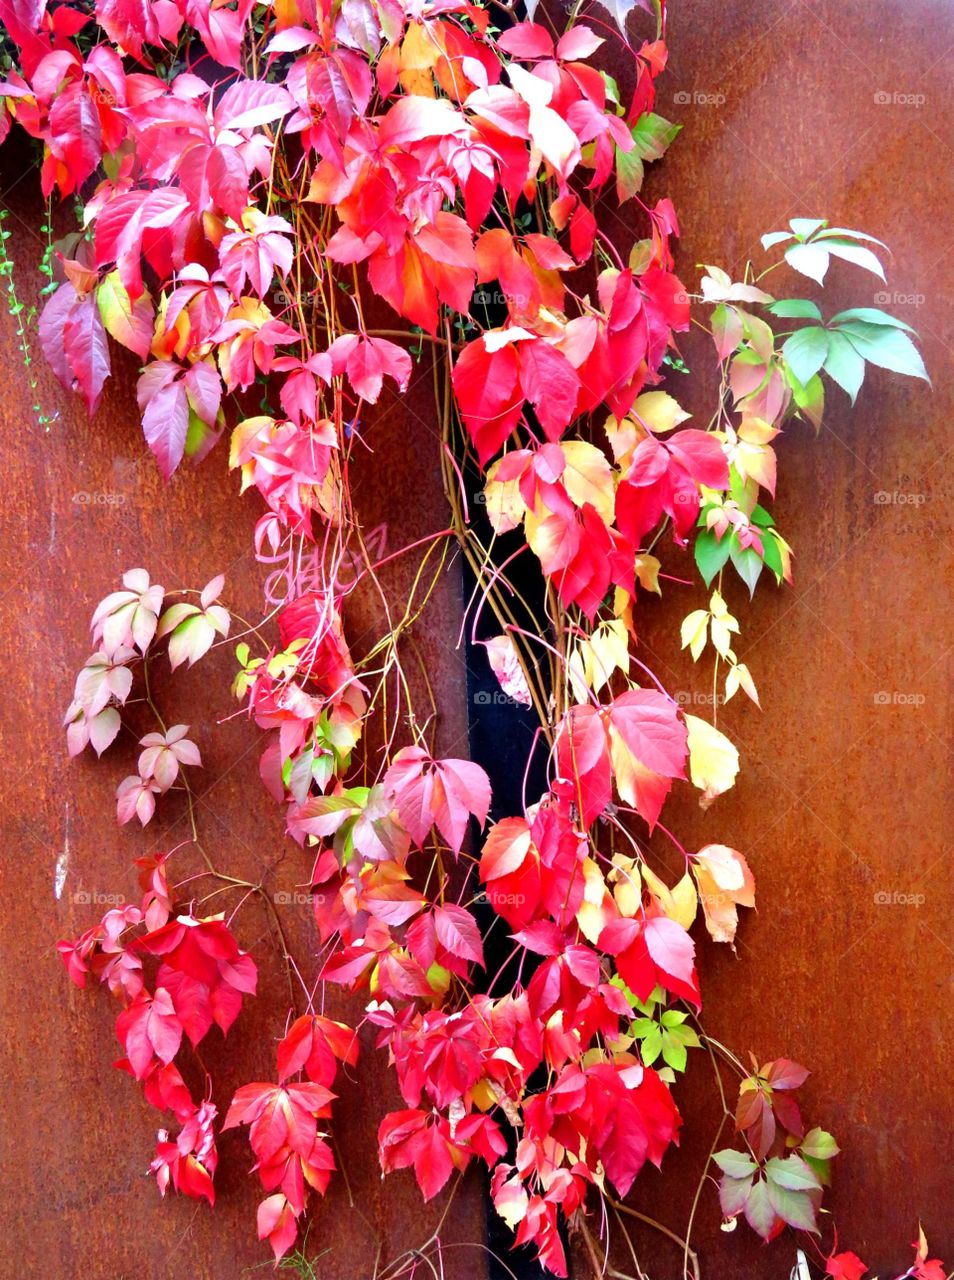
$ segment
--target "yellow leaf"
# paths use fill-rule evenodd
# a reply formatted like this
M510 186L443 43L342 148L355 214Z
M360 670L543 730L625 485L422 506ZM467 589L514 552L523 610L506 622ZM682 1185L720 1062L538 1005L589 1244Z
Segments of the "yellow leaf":
M713 590L710 599L709 612L716 618L727 618L732 616L728 614L728 608L721 594L718 590Z
M658 580L661 564L657 558L650 554L638 554L635 558L635 572L637 580L643 588L661 595L661 591Z
M687 930L691 927L696 915L698 902L696 889L688 870L671 890L650 868L643 866L643 879L650 890L658 899L665 914Z
M590 690L589 675L590 665L587 661L587 656L589 649L589 641L583 640L576 643L570 651L567 662L567 671L572 695L576 704L587 704L590 700Z
M595 692L599 692L610 679L616 670L629 671L629 647L625 624L620 619L599 624L590 638L589 646L592 662L590 686Z
M607 525L613 524L615 509L615 494L612 469L604 453L592 444L582 440L565 441L560 445L566 461L566 469L561 479L571 500L580 508L587 503L592 505Z
M738 625L734 619L712 617L710 631L712 642L717 652L725 659L731 651L731 631L738 631Z
M633 917L637 915L641 907L642 901L642 882L639 869L634 864L631 870L622 873L614 888L614 898L621 914L628 917Z
M606 420L604 426L613 454L614 459L622 471L626 471L630 464L635 447L646 434L631 418L624 418L620 421L611 415Z
M256 416L240 421L233 430L231 435L229 461L229 468L233 469L237 466L245 464L251 460L244 455L247 446L258 437L265 439L269 436L275 424L275 419L268 416Z
M497 481L495 477L502 460L498 460L487 470L487 481L484 491L484 496L488 518L496 533L501 534L511 531L519 525L528 510L519 489L518 480Z
M690 762L690 774L692 783L704 793L700 799L700 807L707 808L718 797L733 786L739 769L739 757L737 749L725 735L711 724L687 713L684 718L688 729L688 746Z
M634 275L642 275L652 265L654 254L654 248L653 241L649 239L642 239L636 241L630 251L628 265Z
M637 639L633 616L633 609L634 599L624 589L617 587L614 592L613 609L614 615L623 623L634 643Z
M755 907L755 882L744 856L726 845L712 844L704 847L694 859L693 866L708 931L715 941L733 943L738 925L737 906Z
M691 416L678 403L672 396L662 391L652 391L640 395L635 402L631 413L637 420L654 433L667 433Z
M699 609L692 612L685 617L681 625L681 647L690 649L694 661L697 661L705 647L709 620L708 611Z
M602 931L613 915L612 904L603 874L593 859L587 858L581 863L584 877L584 898L576 917L580 929L587 941L595 946Z
M754 681L746 665L742 664L736 664L731 667L727 674L725 684L725 693L726 701L729 701L740 687L755 704L760 707L758 695Z

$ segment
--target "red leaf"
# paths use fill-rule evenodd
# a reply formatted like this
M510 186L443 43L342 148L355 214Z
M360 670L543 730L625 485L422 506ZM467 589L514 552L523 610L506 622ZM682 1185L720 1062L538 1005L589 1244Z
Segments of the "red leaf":
M675 703L664 694L651 690L632 690L617 696L609 710L609 720L635 758L647 768L667 778L683 778L687 747L687 730L680 718Z
M74 286L68 281L61 284L48 299L41 314L38 326L41 347L48 362L62 385L69 391L77 390L77 381L66 353L64 339L66 318L78 298Z
M218 130L235 130L252 129L281 118L291 110L294 104L290 95L282 86L251 79L241 78L224 92L216 105L214 113L215 125Z
M150 398L143 411L142 424L145 438L158 463L163 478L168 481L180 463L184 454L189 422L189 407L185 384L181 379L170 382Z
M580 386L580 377L565 356L543 339L518 344L519 375L521 388L526 399L532 403L538 419L549 441L556 441L573 418Z
M760 1073L774 1089L789 1090L796 1089L802 1086L810 1074L809 1070L800 1064L791 1060L783 1058L770 1062L763 1067Z
M257 1214L257 1230L259 1240L268 1239L271 1246L277 1263L292 1246L297 1236L297 1221L291 1205L283 1193L276 1193L267 1198L259 1204Z
M694 963L695 946L689 934L680 924L666 916L657 916L645 924L644 935L647 950L657 968L665 975L663 983L668 989L683 996L699 1007L700 1002L698 984Z
M209 194L219 208L235 220L240 221L249 199L248 190L248 173L240 153L232 146L221 144L209 150L205 171Z
M110 372L110 359L106 334L94 293L78 297L66 313L62 337L66 358L74 376L74 386L83 394L89 415L93 416L99 404L103 386Z
M401 392L406 390L412 371L412 363L409 354L396 344L384 339L355 334L347 334L337 338L328 351L334 374L346 373L356 393L371 404L376 403L380 395L385 373L393 379Z
M183 1027L178 1018L168 991L159 986L153 998L143 991L134 1002L119 1015L116 1022L116 1033L125 1051L136 1079L143 1079L148 1073L156 1057L166 1065L176 1056L182 1039Z
M611 772L607 738L603 722L595 707L589 706L573 707L564 720L557 741L557 759L560 776L572 781L584 826L590 826L611 800Z
M843 1252L830 1255L826 1262L826 1274L836 1280L859 1280L869 1269L854 1252Z
M553 54L553 39L545 27L532 22L521 22L501 33L497 38L497 46L515 57L522 59L551 58Z
M453 1164L447 1141L441 1132L441 1122L429 1123L430 1118L424 1111L407 1110L388 1114L381 1123L378 1134L379 1156L384 1173L413 1166L418 1183L425 1200L429 1200L440 1191L453 1171Z
M476 921L470 913L460 906L450 904L437 907L434 912L434 920L437 937L442 946L453 955L483 965L483 951L480 934Z
M453 374L453 386L461 415L483 465L496 453L507 439L520 419L523 406L523 394L518 388L518 359L512 343L492 352L488 351L482 337L467 345L458 357Z
M484 883L510 874L518 870L526 860L531 846L530 828L525 819L520 817L509 817L495 824L489 831L485 841L480 863L480 878Z
M384 779L385 792L396 804L402 824L417 844L422 844L432 826L436 825L454 852L459 854L470 814L483 826L490 803L490 783L484 770L470 761L454 759L432 760L419 748L404 748L397 754Z

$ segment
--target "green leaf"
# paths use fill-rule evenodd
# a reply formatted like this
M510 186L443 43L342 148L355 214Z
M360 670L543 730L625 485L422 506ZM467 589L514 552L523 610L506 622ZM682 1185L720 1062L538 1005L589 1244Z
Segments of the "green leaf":
M604 70L600 70L600 75L603 80L606 91L607 99L617 106L621 103L618 84L614 77Z
M797 243L786 250L784 257L787 263L795 270L819 283L823 284L830 260L827 247L821 245Z
M650 1066L658 1057L663 1048L663 1038L658 1026L654 1024L653 1029L641 1042L641 1056L645 1065Z
M763 560L753 548L749 547L743 550L733 550L730 556L731 562L749 589L750 595L754 595L754 590L763 567Z
M628 153L616 148L617 197L621 203L635 195L641 188L644 177L644 163L660 159L681 130L681 125L671 123L652 112L646 112L638 118L632 130L634 146Z
M774 518L761 504L757 504L751 513L750 520L761 528L768 528L774 526Z
M898 329L880 325L869 324L859 321L853 321L839 327L839 332L843 333L862 357L871 364L907 376L920 378L931 383L919 352L907 334Z
M680 1044L669 1036L663 1036L663 1059L674 1071L685 1072L687 1060L687 1051L685 1046Z
M630 1034L637 1038L644 1038L657 1028L656 1022L648 1016L634 1020L630 1025Z
M791 1155L785 1158L775 1157L766 1163L765 1172L770 1181L781 1187L793 1191L817 1190L819 1186L817 1177L805 1162L795 1155Z
M788 222L798 240L805 241L827 226L827 219L793 218Z
M707 588L728 559L732 549L731 540L735 535L726 535L720 540L712 530L703 530L697 534L694 547L695 559Z
M768 530L763 540L763 562L775 576L779 584L784 576L784 567L778 543Z
M815 1205L808 1193L788 1190L771 1181L766 1184L768 1202L776 1214L792 1227L817 1233L817 1217Z
M769 1198L767 1183L761 1180L754 1183L750 1191L746 1202L745 1213L746 1219L754 1231L765 1240L769 1238L776 1221L776 1211Z
M767 309L773 314L781 318L812 319L821 322L823 318L819 307L812 301L805 299L782 299L771 304Z
M782 354L798 381L804 385L821 369L828 354L829 344L828 332L823 327L809 326L799 330L786 340L782 347Z
M733 1149L725 1149L714 1154L713 1159L720 1169L730 1178L742 1179L749 1177L755 1173L757 1165L747 1153Z
M864 379L865 367L864 359L841 332L832 328L829 332L829 351L823 366L824 371L847 393L853 405Z
M824 385L817 373L804 385L796 378L790 367L786 366L789 384L792 390L793 398L798 409L805 415L815 428L816 432L820 430L824 413Z
M891 316L878 308L864 307L843 310L831 318L832 325L855 320L877 325L882 325L901 329L913 334L915 330L899 319Z
M824 241L825 246L831 254L871 272L885 281L884 269L880 261L872 251L862 246L845 241L832 239Z
M817 239L822 240L832 238L861 240L876 244L880 247L887 249L887 245L875 237L853 229L826 226L826 230L818 232Z
M840 1149L831 1134L819 1128L812 1128L799 1145L799 1149L803 1155L819 1160L829 1160L838 1154Z
M791 232L780 231L761 235L761 242L764 250L768 250L776 245L792 239L793 237Z

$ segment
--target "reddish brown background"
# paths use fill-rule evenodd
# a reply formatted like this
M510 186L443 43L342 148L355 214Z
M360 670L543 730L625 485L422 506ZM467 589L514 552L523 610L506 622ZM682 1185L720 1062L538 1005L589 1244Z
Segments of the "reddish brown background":
M744 920L738 954L701 944L707 1029L738 1050L795 1057L812 1067L807 1109L843 1144L832 1200L843 1240L883 1275L904 1268L919 1215L936 1250L953 1257L950 1097L952 976L949 759L951 318L952 9L937 0L768 0L757 6L675 0L671 28L673 55L658 109L688 127L649 183L652 195L671 194L682 218L683 278L695 284L694 263L713 260L739 272L763 231L781 228L790 215L822 215L889 240L894 253L888 285L841 264L833 267L824 307L885 304L919 329L936 388L873 373L853 413L835 389L820 440L796 427L780 442L782 482L774 513L797 552L795 590L760 589L754 611L733 591L744 633L739 649L762 689L764 714L733 703L723 721L744 752L741 784L704 816L687 792L676 801L671 823L692 841L723 840L747 852L758 880L760 911ZM254 1184L242 1174L243 1138L226 1135L216 1212L176 1199L160 1209L147 1167L156 1118L112 1065L114 1007L103 993L68 988L51 943L88 925L96 909L72 901L78 891L133 893L130 859L183 838L182 816L169 811L143 834L116 833L111 791L134 758L131 738L101 761L67 762L59 723L87 643L88 612L127 567L141 563L168 586L197 585L224 568L232 601L248 617L257 607L261 577L248 552L257 499L237 505L223 450L164 490L142 444L133 404L134 369L123 365L92 425L40 364L42 403L61 416L46 435L33 421L10 318L0 313L4 498L0 523L0 655L7 685L0 712L4 765L0 781L4 1123L0 1129L5 1247L2 1276L234 1280L264 1258L253 1238ZM199 820L220 861L236 873L292 890L304 871L257 782L255 733L243 720L213 727L229 710L230 657L223 651L159 690L171 714L196 725L207 769ZM379 1239L386 1259L421 1241L435 1220L404 1173L381 1184L371 1153L386 1080L379 1063L345 1088L335 1126L357 1209L340 1181L310 1231L323 1280L369 1280ZM375 427L376 457L361 479L367 523L390 522L393 547L444 525L426 386ZM640 1182L633 1202L680 1232L719 1116L702 1057L679 1096L687 1122L683 1148ZM262 960L262 992L207 1058L223 1089L269 1073L275 1026L266 993L280 989L262 911L248 909L244 939ZM724 1237L712 1188L705 1191L693 1235L706 1277L753 1280L788 1275L791 1244L760 1248L743 1229ZM456 634L460 592L453 572L418 642L441 692L443 750L460 750L467 730L462 666L445 637ZM18 286L27 296L36 287L41 209L22 154L8 145L0 155L0 199L13 209ZM689 695L702 681L672 656L677 619L700 602L687 591L648 613L644 638L660 676ZM483 1211L479 1185L460 1197L445 1229L448 1241L479 1241ZM635 1236L653 1280L678 1274L676 1252L647 1231ZM447 1280L481 1277L481 1254L471 1249L447 1253ZM54 863L68 845L70 865L62 899L53 899ZM687 343L687 360L698 373L712 364L704 343ZM878 895L916 897L921 905L878 901ZM112 493L112 505L75 499Z

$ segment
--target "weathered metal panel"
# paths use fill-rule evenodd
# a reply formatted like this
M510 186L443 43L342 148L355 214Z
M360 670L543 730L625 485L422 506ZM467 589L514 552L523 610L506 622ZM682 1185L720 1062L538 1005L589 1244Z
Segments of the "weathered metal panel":
M106 908L75 896L136 892L132 860L147 850L170 848L189 834L185 815L170 796L144 832L115 826L113 791L136 757L131 735L102 757L67 761L61 722L76 672L88 653L90 609L128 567L142 564L166 586L196 586L224 570L229 601L246 618L260 617L264 572L251 555L252 529L262 507L256 494L239 500L223 442L197 470L184 470L166 488L144 448L135 407L135 368L124 362L110 381L95 420L59 387L40 356L37 367L43 406L60 416L47 433L35 424L10 317L0 314L0 358L5 388L0 410L4 500L0 509L0 656L10 681L0 711L4 764L0 785L2 833L2 1075L7 1084L8 1119L0 1128L5 1249L0 1274L43 1278L236 1280L269 1255L255 1239L255 1206L260 1196L245 1133L222 1136L216 1209L174 1196L161 1206L153 1180L145 1176L161 1118L112 1062L119 1054L112 1026L118 1007L103 989L76 990L67 981L53 943L92 924ZM198 809L200 831L221 868L288 894L308 880L311 859L282 835L282 819L258 779L259 731L242 717L215 725L236 710L228 692L234 664L230 646L214 652L193 670L162 678L156 696L174 718L195 725L205 767ZM361 1069L341 1089L333 1127L343 1172L312 1216L308 1247L324 1280L371 1280L379 1244L382 1264L428 1239L445 1202L425 1207L410 1172L381 1180L374 1136L385 1109L403 1106L383 1056L367 1040ZM357 502L369 529L386 526L390 551L446 526L427 369L406 397L389 399L366 435L374 450L356 463ZM201 1050L216 1081L220 1112L240 1083L273 1077L275 1044L283 1032L286 988L264 910L252 900L243 910L236 931L260 963L260 998L248 1001L226 1042L213 1030ZM442 577L423 624L404 642L408 670L426 669L438 703L440 749L466 755L467 718L461 660L455 650L462 604L456 565ZM0 155L18 289L29 298L38 285L40 205L36 173L17 181L28 157L8 144ZM484 1207L480 1180L465 1183L441 1235L448 1245L483 1241ZM357 648L383 629L380 603L367 593L349 603L348 632ZM315 968L310 906L280 908L292 922L293 951ZM484 1275L480 1250L454 1248L444 1258L448 1278ZM411 555L381 571L392 601L404 601L415 566ZM54 899L54 864L65 849L70 856L62 898Z
M682 221L684 277L699 260L737 265L792 214L823 214L891 241L890 308L920 328L936 389L873 373L853 413L835 391L820 441L794 427L781 442L783 478L774 514L797 550L795 591L762 590L752 611L736 593L745 657L761 684L765 714L732 704L723 719L744 752L738 789L704 815L686 798L672 822L698 843L721 838L747 852L758 880L761 911L742 924L738 957L702 943L706 1028L734 1048L796 1057L814 1069L805 1108L843 1142L832 1200L844 1241L882 1273L903 1268L918 1215L939 1253L953 1254L950 1101L951 1004L949 710L951 497L946 458L952 409L950 370L951 8L928 0L729 5L703 0L672 5L672 59L659 110L691 124L650 183L674 199ZM0 653L8 681L0 716L5 768L0 776L3 1060L9 1103L0 1134L7 1268L17 1276L232 1280L263 1259L252 1232L256 1185L241 1173L245 1138L226 1134L215 1213L181 1199L158 1208L155 1188L145 1176L157 1117L111 1063L113 1005L103 993L68 988L51 941L84 927L94 912L72 895L132 891L131 858L182 838L183 815L138 835L116 832L110 792L133 758L132 741L100 762L67 763L58 724L86 645L89 608L126 567L142 562L169 585L193 585L224 568L239 611L251 617L260 599L261 573L249 554L256 498L239 508L220 453L164 489L142 448L128 365L115 378L92 425L39 363L42 400L61 417L47 434L33 423L11 323L0 314L0 354L7 392L0 405L5 496L0 516ZM436 1219L405 1174L380 1182L372 1142L388 1085L382 1062L343 1089L335 1126L356 1208L339 1179L309 1236L327 1280L370 1278L378 1237L388 1258L423 1239ZM258 784L254 730L240 719L199 735L209 785L200 817L222 863L288 891L306 874ZM402 543L443 525L428 386L382 413L359 485L369 523L399 524ZM633 1204L681 1233L719 1115L705 1063L698 1062L679 1098L687 1121L682 1149L638 1182ZM277 1026L266 994L281 989L262 911L252 906L243 936L263 962L262 999L250 1002L226 1043L210 1044L208 1059L226 1100L232 1086L270 1072ZM445 750L460 749L467 727L456 639L460 602L452 572L416 639L438 694ZM697 1213L694 1240L706 1276L751 1280L785 1275L792 1252L722 1233L711 1187ZM180 718L206 725L228 712L229 657L223 652L159 690ZM14 207L18 285L29 294L42 209L9 144L0 155L4 201ZM672 596L644 620L644 640L673 688L698 688L689 667L672 658L674 628L689 603ZM880 282L836 266L827 292L831 308L876 300ZM448 1241L482 1237L480 1188L470 1187L445 1224ZM656 1231L636 1231L650 1275L675 1277L679 1261ZM481 1275L478 1252L448 1251L448 1279ZM70 864L62 899L53 899L53 864L69 842ZM689 341L686 356L696 372L711 363L704 343ZM398 561L393 585L407 590L407 569Z
M891 244L887 283L844 264L832 267L822 300L826 315L851 305L883 306L918 328L934 386L872 370L854 408L833 388L820 438L795 425L778 441L780 488L772 510L796 552L794 590L760 584L753 607L736 578L729 599L743 626L739 657L750 664L763 697L763 715L738 697L719 717L741 749L742 771L736 788L703 814L687 794L669 822L691 848L719 839L747 853L757 880L758 914L743 912L737 959L723 946L700 944L705 1024L711 1034L739 1052L793 1057L812 1068L804 1110L842 1144L830 1198L844 1247L854 1248L882 1276L907 1270L919 1216L937 1255L954 1255L951 1100L952 1012L950 694L952 636L951 307L954 279L951 239L954 9L930 0L769 1L758 5L677 2L671 6L671 57L657 110L687 127L650 179L651 197L671 195L682 223L682 279L696 282L695 263L714 262L740 272L746 258L760 256L759 236L802 214L861 229ZM631 1204L682 1233L720 1114L710 1070L699 1056L679 1097L686 1121L682 1148L637 1182ZM787 1274L794 1252L782 1242L764 1249L744 1225L724 1236L713 1186L704 1189L693 1232L704 1275L722 1280L767 1280ZM672 656L678 619L698 604L698 592L671 593L646 619L644 638L670 688L700 690L704 674ZM682 1256L655 1232L633 1223L653 1278L679 1274ZM764 282L776 296L814 295L812 282L785 270ZM694 378L713 367L708 339L685 344ZM712 381L690 404L703 426L714 402ZM613 1254L623 1273L633 1266L621 1245Z

